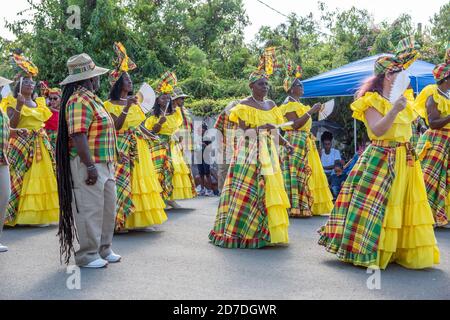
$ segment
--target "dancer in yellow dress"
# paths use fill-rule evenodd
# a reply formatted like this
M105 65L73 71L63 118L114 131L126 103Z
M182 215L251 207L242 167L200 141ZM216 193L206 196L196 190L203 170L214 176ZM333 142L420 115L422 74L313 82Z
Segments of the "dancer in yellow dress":
M164 197L172 207L179 207L175 200L189 199L196 197L195 185L190 168L186 163L176 138L175 134L183 124L183 120L180 108L174 108L171 97L176 80L176 75L170 72L166 72L162 77L156 91L159 95L156 100L152 115L146 120L145 127L159 136L160 141L153 143L152 148L154 163L159 175Z
M415 105L416 110L426 121L430 128L421 137L417 146L417 152L421 161L429 201L434 214L436 225L440 227L450 228L449 218L450 216L450 163L449 159L450 153L450 98L448 91L450 88L450 46L447 50L445 62L437 66L433 72L436 81L436 85L430 85L424 88L417 98Z
M274 125L282 124L284 120L280 110L272 100L265 100L269 87L268 76L262 70L253 73L250 77L250 86L253 96L243 100L230 110L229 120L239 125L243 134L236 137L237 143L221 196L214 226L208 237L214 245L226 248L260 248L270 245L289 243L288 229L289 225L288 209L290 205L288 196L285 190L282 172L278 158L278 153L275 147L274 136L278 135Z
M286 122L291 121L295 122L293 126L283 128L285 131L285 137L294 148L294 152L290 155L282 149L281 154L283 172L285 184L291 203L290 217L308 217L314 215L320 215L329 214L333 208L333 199L323 167L316 146L314 137L310 132L312 124L311 116L320 111L321 107L320 102L312 107L303 105L299 100L304 92L303 85L301 81L301 66L294 68L289 62L286 70L287 76L284 82L285 91L289 94L284 103L280 108Z
M119 161L116 167L117 205L116 230L143 229L164 223L168 219L164 210L165 204L161 195L162 189L159 183L157 173L154 167L150 148L148 140L154 138L149 136L149 131L142 125L146 118L135 96L128 96L133 90L133 85L129 72L137 67L128 57L124 46L120 43L114 43L114 49L118 56L116 68L110 75L110 82L112 86L108 101L104 103L105 108L110 114L115 124L119 154Z
M13 54L13 60L23 73L17 79L14 91L14 96L10 95L2 100L1 107L7 113L10 120L10 126L13 128L28 129L27 138L19 135L11 137L8 155L11 173L11 194L6 221L6 225L10 226L21 225L37 225L44 226L50 224L57 223L59 218L59 205L52 146L44 128L45 122L53 115L46 105L44 98L40 97L35 100L31 99L36 84L31 77L38 75L38 70L31 62L21 55Z
M433 228L434 220L427 196L421 168L410 143L412 133L411 124L415 116L412 104L403 96L393 104L385 97L389 96L393 83L399 72L405 70L418 55L410 38L399 43L397 56L382 56L375 62L375 76L367 81L358 92L357 99L351 106L354 118L364 122L371 142L350 173L336 201L335 206L327 223L321 230L320 244L343 261L366 267L375 266L385 270L389 263L395 262L407 268L416 269L428 268L439 262L440 256Z

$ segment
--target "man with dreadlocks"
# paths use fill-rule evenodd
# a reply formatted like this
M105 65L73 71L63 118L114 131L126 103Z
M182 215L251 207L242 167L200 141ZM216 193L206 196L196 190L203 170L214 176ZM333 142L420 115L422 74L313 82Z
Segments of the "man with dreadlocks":
M369 137L372 141L353 168L343 186L327 224L321 228L319 244L324 246L326 250L336 255L342 261L365 267L376 266L383 269L394 262L406 268L415 269L428 268L439 262L440 255L433 229L434 219L428 201L421 168L410 142L412 134L412 123L416 116L412 105L404 95L392 104L386 97L390 96L393 84L398 74L409 67L418 55L412 37L400 42L395 56L383 56L377 59L374 67L375 75L367 80L357 93L357 99L351 106L354 118L363 122L367 129Z
M449 220L450 212L450 163L449 159L450 155L450 98L449 94L450 86L450 47L448 47L446 53L445 62L436 66L433 72L436 84L425 87L416 99L415 107L418 112L426 121L430 127L420 139L418 144L417 149L422 166L429 201L434 214L436 225L440 227L450 228Z
M0 107L7 113L10 120L10 127L19 129L28 130L28 136L18 135L11 136L8 156L10 163L11 185L11 193L6 224L10 226L22 225L46 226L58 222L59 207L53 150L48 137L44 128L44 124L52 115L46 104L44 96L33 99L35 84L33 79L38 73L38 68L29 60L20 54L14 52L12 62L19 72L16 78L14 93L3 99Z
M105 109L103 103L94 93L99 87L99 76L108 72L108 69L97 67L89 55L83 53L70 58L67 63L69 75L61 84L64 88L59 123L57 143L58 184L60 198L61 214L59 233L61 246L61 255L65 255L65 261L68 265L73 249L73 244L75 236L79 241L79 250L75 252L75 261L78 266L89 268L101 268L120 261L121 257L113 252L111 248L115 225L116 209L116 185L115 178L116 146L116 135L112 118Z

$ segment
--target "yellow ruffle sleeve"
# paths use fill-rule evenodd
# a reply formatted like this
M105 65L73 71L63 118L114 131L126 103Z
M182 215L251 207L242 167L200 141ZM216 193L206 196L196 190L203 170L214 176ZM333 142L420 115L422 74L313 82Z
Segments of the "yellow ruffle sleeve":
M235 123L239 123L239 120L243 121L247 126L252 127L256 127L261 126L267 124L276 124L274 125L282 124L284 121L283 116L279 107L275 107L270 110L263 110L257 109L253 107L241 104L239 104L231 109L229 117L230 121Z
M305 115L312 108L309 106L303 105L302 103L296 102L287 102L289 103L283 105L279 107L282 114L284 118L284 122L290 121L286 118L286 114L293 112L295 112L297 116L299 118ZM309 132L311 130L312 124L312 119L309 119L303 127L298 130ZM293 128L291 127L285 127L284 130L293 130Z
M367 92L364 96L358 99L354 102L350 106L353 113L353 118L354 118L360 121L365 122L365 112L370 108L375 108L378 112L384 116L391 110L393 106L388 100L384 98L376 92ZM415 118L413 104L408 101L406 108L401 112L399 113L394 121L394 124L410 124Z
M134 128L140 125L146 119L145 115L139 105L132 105L129 110L123 125L120 131L127 130L130 128ZM112 115L119 117L122 113L124 106L111 103L110 101L105 101L104 104L105 109Z
M439 94L438 90L437 85L429 85L423 89L417 97L414 104L414 108L419 115L426 120L427 125L429 124L428 120L428 116L427 112L426 103L429 97L432 96L434 100L437 105L438 110L443 117L450 115L450 100ZM450 127L450 125L447 125L446 128Z
M173 114L166 116L167 121L162 125L161 130L158 134L167 135L171 135L175 133L180 127L183 123L183 120L181 111L178 107L177 109ZM152 130L154 126L158 122L160 118L153 115L146 119L145 126L148 130Z

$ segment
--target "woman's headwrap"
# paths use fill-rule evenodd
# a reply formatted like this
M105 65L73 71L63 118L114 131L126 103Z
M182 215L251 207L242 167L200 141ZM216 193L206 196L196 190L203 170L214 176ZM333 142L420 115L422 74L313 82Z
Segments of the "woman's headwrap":
M418 52L419 47L416 43L413 36L411 36L401 40L397 46L395 55L391 57L389 56L383 56L377 59L375 63L375 74L377 75L384 74L390 72L397 72L408 69L420 56L419 51Z
M39 72L38 68L34 64L32 61L27 58L17 51L12 54L12 56L11 61L18 74L16 77L18 76L23 77L29 77L29 78L37 76Z
M257 70L251 73L249 79L249 83L253 83L261 79L266 78L268 79L271 75L273 75L275 71L281 68L279 64L279 60L277 56L277 47L267 47L264 51L260 58L259 63Z
M292 61L289 60L286 65L286 76L284 80L284 88L287 93L291 88L295 80L301 80L303 71L300 65L298 65L294 68Z
M115 52L117 56L114 62L114 66L115 66L114 70L110 73L109 78L110 83L112 86L116 83L123 73L131 71L137 68L136 64L128 57L126 49L121 42L115 42L113 46Z
M438 82L450 76L450 44L448 44L447 47L445 56L444 61L444 63L438 65L434 68L433 73L435 80Z
M60 96L62 95L62 92L60 88L50 88L47 81L40 81L39 84L41 90L42 96L47 98L50 94L56 94Z
M176 86L177 82L177 78L175 73L170 71L166 71L160 78L158 85L156 87L156 91L159 95L164 94L172 94L175 86Z

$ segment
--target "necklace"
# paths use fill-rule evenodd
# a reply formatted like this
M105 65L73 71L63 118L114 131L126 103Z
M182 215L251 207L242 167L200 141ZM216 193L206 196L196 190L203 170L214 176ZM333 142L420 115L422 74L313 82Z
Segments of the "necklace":
M260 101L254 98L253 94L252 96L252 100L256 103L261 107L263 107L265 103L265 100L261 101Z
M437 88L441 95L443 95L446 99L450 99L449 95L448 94L448 93L443 92L438 86Z
M296 102L299 103L300 103L300 101L292 96L291 95L287 96Z
M119 98L121 102L122 101L127 101L127 99L125 98Z

